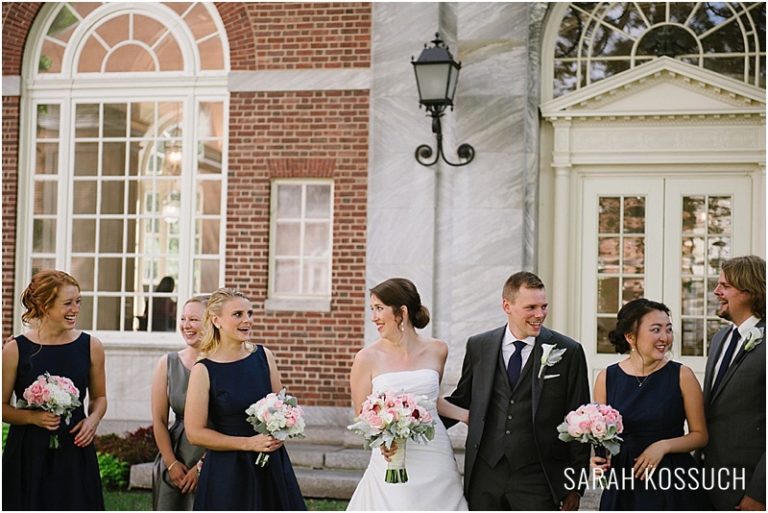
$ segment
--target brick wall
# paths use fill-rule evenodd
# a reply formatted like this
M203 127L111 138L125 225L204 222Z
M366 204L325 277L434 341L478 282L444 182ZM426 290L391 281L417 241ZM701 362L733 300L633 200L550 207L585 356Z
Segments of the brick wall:
M365 257L369 95L367 91L235 93L230 100L229 195L227 236L226 282L244 290L255 303L253 336L274 351L286 385L308 405L331 406L349 406L348 376L353 356L362 346L365 317ZM263 305L268 289L269 226L270 189L271 178L288 177L332 177L335 189L334 204L332 291L331 311L327 313L309 312L264 312Z
M233 3L217 3L216 6L225 24L230 45L231 67L233 71L250 70L369 67L370 61L371 3Z
M2 2L2 67L3 75L19 75L21 71L21 65L23 50L32 21L43 4L38 2Z
M2 267L2 340L10 335L13 325L14 284L16 239L15 232L16 228L18 148L19 118L19 97L3 96L2 101Z

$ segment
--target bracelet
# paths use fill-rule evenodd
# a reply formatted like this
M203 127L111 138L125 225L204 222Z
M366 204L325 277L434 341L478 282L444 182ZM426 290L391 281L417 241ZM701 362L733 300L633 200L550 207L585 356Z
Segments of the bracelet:
M203 458L202 458L197 462L196 467L197 475L200 476L202 470L203 464Z
M167 468L167 471L170 472L173 467L178 463L178 460L174 460Z

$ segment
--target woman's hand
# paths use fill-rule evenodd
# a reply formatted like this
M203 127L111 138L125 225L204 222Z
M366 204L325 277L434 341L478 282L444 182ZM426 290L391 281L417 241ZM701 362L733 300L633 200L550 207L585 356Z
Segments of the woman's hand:
M78 447L85 447L92 443L95 436L99 421L95 419L95 415L90 415L83 419L74 426L70 431L70 433L75 435L74 444Z
M594 456L590 458L590 466L593 474L599 474L601 475L607 473L610 468L610 454L605 457ZM602 474L599 473L602 472Z
M665 440L660 440L650 445L635 459L635 463L633 467L634 475L637 478L644 479L646 475L650 477L653 473L667 452L665 446Z
M197 469L194 465L189 469L180 462L176 467L180 468L181 479L178 481L173 481L182 494L194 493L198 482L198 474Z
M259 434L249 438L249 450L256 452L274 452L283 446L283 442L270 435L264 434Z
M398 448L397 443L393 441L389 450L383 443L380 447L380 451L387 462L391 461L391 459L396 453Z
M30 410L30 421L29 423L50 431L54 431L58 429L61 421L61 417L49 412L41 410Z
M189 471L189 470L184 464L184 463L178 460L174 460L174 461L167 469L168 475L171 482L174 486L184 493L183 489L184 487L185 480Z

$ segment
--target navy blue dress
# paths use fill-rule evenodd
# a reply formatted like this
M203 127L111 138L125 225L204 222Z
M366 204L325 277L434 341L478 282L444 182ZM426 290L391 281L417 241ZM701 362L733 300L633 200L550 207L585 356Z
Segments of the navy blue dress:
M681 364L676 362L668 362L665 366L644 378L638 378L643 382L641 387L637 377L626 374L617 363L608 367L606 377L607 402L621 413L624 427L620 452L611 458L611 471L615 473L616 482L609 482L601 497L600 510L690 510L709 509L701 491L701 481L693 457L688 453L670 453L665 455L647 482L639 479L623 481L622 477L631 475L635 459L651 444L659 440L678 437L684 434L685 413L679 377Z
M270 458L265 468L255 465L256 452L244 451L220 451L208 450L198 484L194 504L194 510L307 510L285 447L269 454ZM271 392L270 372L263 346L257 346L255 351L245 358L234 362L219 363L204 359L196 363L205 365L208 371L210 383L208 421L211 428L221 433L234 436L253 436L257 433L247 421L246 408Z
M68 431L85 417L84 405L73 411L69 426L63 419L57 432L60 446L56 448L48 448L52 432L34 425L11 425L3 454L2 491L2 510L104 510L104 504L98 462L94 444L81 448L74 445L74 436ZM41 345L33 342L22 335L16 337L19 356L14 392L17 398L21 398L25 389L41 375L46 372L71 379L80 392L80 401L84 404L88 388L91 363L90 346L90 335L83 332L75 341L61 345Z

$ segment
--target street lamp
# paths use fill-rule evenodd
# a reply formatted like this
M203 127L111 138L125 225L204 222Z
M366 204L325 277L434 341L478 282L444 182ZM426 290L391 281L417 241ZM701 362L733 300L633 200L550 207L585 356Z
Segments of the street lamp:
M425 46L417 60L411 59L415 74L418 89L420 106L423 105L432 119L432 131L437 138L436 153L433 160L429 160L433 154L432 148L425 144L418 146L415 153L416 161L425 166L433 166L441 156L447 164L457 167L465 165L472 161L475 155L474 147L466 143L460 145L457 150L457 154L461 162L455 163L447 160L442 148L442 137L441 118L448 105L453 110L453 100L456 90L461 63L454 60L449 50L436 32L432 47Z

